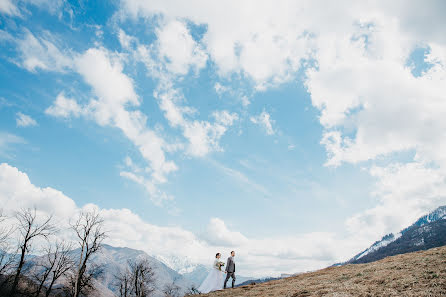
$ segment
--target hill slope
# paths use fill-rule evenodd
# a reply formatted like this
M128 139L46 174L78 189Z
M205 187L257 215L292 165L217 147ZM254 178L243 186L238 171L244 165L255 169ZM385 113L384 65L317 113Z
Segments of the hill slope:
M320 296L330 297L339 296L406 296L410 297L435 296L446 296L446 246L434 248L426 251L421 251L389 257L375 262L364 264L352 264L336 267L331 267L317 271L266 283L224 290L202 295L200 296L219 297L233 296L231 297L268 296L299 297Z

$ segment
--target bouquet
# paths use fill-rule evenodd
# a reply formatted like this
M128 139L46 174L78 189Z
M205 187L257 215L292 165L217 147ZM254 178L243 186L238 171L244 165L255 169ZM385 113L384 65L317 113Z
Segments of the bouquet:
M222 267L226 264L223 262L217 262L216 266L217 266L220 271L221 271Z

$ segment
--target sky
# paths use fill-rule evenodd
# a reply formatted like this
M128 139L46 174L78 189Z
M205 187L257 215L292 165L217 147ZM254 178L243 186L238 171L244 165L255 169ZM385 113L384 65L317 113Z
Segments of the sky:
M317 269L348 259L388 233L397 232L428 212L446 203L446 34L445 1L285 1L132 1L0 0L0 207L10 216L19 208L35 207L43 214L53 214L63 227L78 211L95 209L104 217L109 233L108 244L139 249L168 261L210 265L216 252L227 254L236 249L239 273L248 276L274 276ZM70 240L68 230L61 235Z

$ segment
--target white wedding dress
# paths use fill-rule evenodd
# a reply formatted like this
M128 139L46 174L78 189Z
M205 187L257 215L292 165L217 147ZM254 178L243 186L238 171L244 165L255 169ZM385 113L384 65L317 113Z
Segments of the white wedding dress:
M217 258L214 262L213 267L208 275L198 289L201 293L207 293L209 292L223 289L224 277L224 272L223 272L218 268L217 264L219 261Z

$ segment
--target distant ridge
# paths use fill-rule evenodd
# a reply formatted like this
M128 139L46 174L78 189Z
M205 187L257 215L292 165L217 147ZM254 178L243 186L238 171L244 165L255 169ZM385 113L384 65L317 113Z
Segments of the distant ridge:
M367 249L363 251L344 263L335 264L335 266L346 264L368 263L382 259L386 257L411 252L423 250L446 245L446 206L441 206L427 215L420 217L415 223L396 234L389 234L373 244Z

